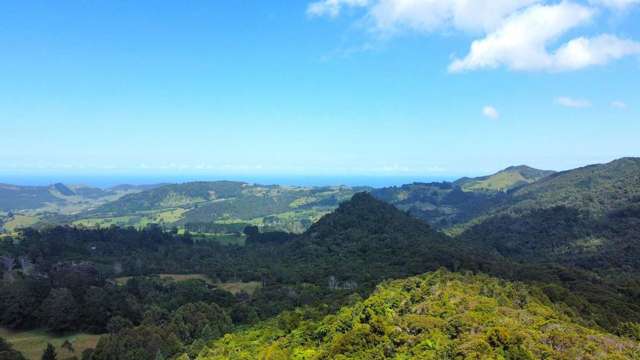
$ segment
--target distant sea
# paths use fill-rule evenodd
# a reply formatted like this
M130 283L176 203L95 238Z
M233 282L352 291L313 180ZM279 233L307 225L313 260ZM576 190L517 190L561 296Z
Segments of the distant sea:
M320 176L280 175L276 176L258 175L142 175L135 176L123 175L55 175L13 175L0 174L0 183L19 185L42 186L58 183L71 184L76 185L81 184L95 187L106 188L121 184L140 185L167 183L181 183L193 181L208 181L225 180L238 181L266 185L317 186L334 186L338 185L380 187L396 186L416 182L430 182L453 181L459 177L453 176Z

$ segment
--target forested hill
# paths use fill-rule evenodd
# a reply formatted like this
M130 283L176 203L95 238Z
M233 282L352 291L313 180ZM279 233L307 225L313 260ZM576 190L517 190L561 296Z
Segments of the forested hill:
M418 183L408 184L397 187L390 187L370 190L376 198L387 202L436 227L445 229L458 224L467 222L502 204L509 199L509 192L520 187L533 183L554 173L553 171L541 170L522 165L510 167L491 175L473 178L464 177L453 182Z
M482 275L463 275L438 271L433 273L385 283L379 286L371 296L343 308L335 314L322 318L309 309L283 313L275 319L224 337L207 345L198 356L198 360L249 359L498 359L635 359L640 353L640 344L636 341L578 325L560 311L539 291L517 283L512 283Z
M544 291L556 301L564 303L574 312L603 327L611 328L624 319L640 320L640 307L635 305L637 298L634 292L627 291L638 286L616 278L601 277L586 267L575 267L571 264L548 262L544 256L531 256L523 260L508 254L500 254L484 243L465 238L452 238L434 230L424 223L366 193L355 194L352 200L344 203L334 212L324 217L303 234L293 238L281 237L282 241L268 235L263 242L260 237L248 239L255 266L264 270L272 277L287 283L311 283L322 287L328 284L337 289L353 289L365 293L382 280L407 277L444 267L454 271L468 271L481 272L508 279L543 284Z
M535 208L548 208L562 205L592 212L599 215L617 209L623 208L640 196L640 158L622 158L606 164L593 165L557 173L521 188L513 192L510 207L518 209Z
M67 220L76 224L92 226L97 225L143 226L148 223L158 223L166 227L180 227L193 232L206 233L227 233L240 232L246 225L254 225L266 229L301 233L323 215L335 209L339 203L348 199L357 191L364 189L338 186L334 187L298 187L274 185L261 185L230 181L210 181L167 185L123 197L93 210Z
M303 234L279 247L277 251L279 260L289 270L284 275L292 282L309 282L325 285L330 278L336 281L337 286L365 289L384 279L401 277L418 274L428 270L434 270L441 266L454 267L465 262L466 256L462 253L456 251L456 245L446 236L433 230L430 226L365 193L358 193L349 201L342 203L333 213L326 215Z
M502 204L486 212L474 220L476 224L468 227L460 237L466 242L471 242L490 248L503 255L527 261L549 261L603 271L608 276L624 277L640 271L640 226L640 158L623 158L604 165L594 165L554 174L537 182L515 190Z
M501 294L488 283L481 286L482 298L455 292L444 294L440 302L474 304L491 313L491 301L498 301L499 318L508 321L497 325L516 325L533 315L563 320L557 333L554 325L533 329L524 344L564 334L564 330L598 337L601 331L583 330L568 323L574 322L592 328L625 334L628 328L634 334L640 321L639 287L637 282L615 280L590 271L552 262L532 261L517 262L474 243L452 238L434 230L431 226L366 193L358 193L300 235L277 232L262 233L249 226L245 246L223 245L208 241L195 241L190 235L164 231L158 225L141 229L112 227L99 229L64 227L24 231L19 238L0 241L0 256L4 281L0 281L0 325L12 328L46 328L56 331L110 332L98 342L93 360L113 359L125 352L125 359L155 359L158 352L167 359L188 351L192 358L199 353L206 341L220 338L224 333L269 319L283 312L306 306L311 309L310 315L282 314L277 323L295 331L298 317L312 316L315 321L362 296L367 297L380 282L413 276L444 268L459 272L485 273L499 278L526 282L534 292L551 299L556 315L539 308L523 308L527 297L518 295L519 307L509 308L509 294ZM378 352L377 341L396 333L402 338L418 334L392 330L411 318L393 317L371 321L380 309L366 305L362 313L364 322L352 324L362 339L372 339L353 347L353 351ZM438 315L446 324L430 318L425 320L435 330L452 331L448 338L431 337L413 338L461 349L471 345L464 340L475 334L467 326L482 318L465 319L462 313L448 312ZM231 295L217 286L227 282L256 284L256 292ZM514 340L498 340L488 350L480 341L479 346L487 351L521 350L518 334ZM422 315L420 292L412 292L411 281L402 285L411 296L412 307L406 315ZM152 274L200 275L186 282L170 281ZM404 301L405 297L378 298L374 295L372 303ZM322 327L330 336L326 341L341 343L339 334L334 338L329 328ZM391 348L393 352L414 351L412 342L406 342L407 349ZM586 337L595 344L589 351L600 351L601 341ZM538 347L524 347L535 355ZM576 336L567 341L582 341L584 337ZM626 342L610 337L614 344ZM576 345L575 351L586 350Z
M465 191L481 191L488 192L509 191L527 184L533 183L555 173L554 171L536 169L525 165L512 166L488 176L473 178L461 178L453 183L459 186Z

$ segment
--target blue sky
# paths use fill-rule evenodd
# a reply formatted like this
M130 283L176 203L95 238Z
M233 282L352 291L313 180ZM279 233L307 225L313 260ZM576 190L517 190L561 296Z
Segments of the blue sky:
M490 9L468 9L462 0L328 0L314 1L5 1L0 7L0 174L220 174L339 175L440 176L487 173L510 165L523 163L540 168L563 169L640 154L640 2L633 0L574 1L496 0Z

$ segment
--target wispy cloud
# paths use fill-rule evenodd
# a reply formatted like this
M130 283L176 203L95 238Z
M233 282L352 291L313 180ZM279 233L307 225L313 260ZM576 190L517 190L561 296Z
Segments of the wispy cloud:
M640 4L640 0L590 0L591 4L599 5L617 10L625 10L635 5Z
M612 101L610 104L611 107L619 109L625 109L627 108L627 104L624 102L619 100L614 100L616 101Z
M339 15L343 8L348 7L362 7L368 5L368 0L324 0L314 2L308 5L307 10L307 14L310 16L324 16L335 17Z
M564 97L559 97L555 99L555 103L562 106L572 108L586 108L591 107L591 103L587 100L583 99L576 99L569 97L568 97L562 96Z
M486 106L484 106L482 110L482 114L486 117L491 119L496 120L500 117L500 115L496 108L492 106L488 105Z
M361 8L363 13L361 20L375 33L391 36L405 32L425 33L459 31L482 36L472 42L467 55L454 60L449 66L450 73L503 67L519 71L572 71L598 65L604 65L624 57L640 54L640 42L610 34L597 34L593 36L580 36L558 43L559 39L570 32L575 33L579 28L602 18L600 8L626 9L639 4L640 0L592 0L585 2L574 2L566 0L551 3L543 0L495 0L489 1L445 0L322 0L310 3L306 12L311 15L334 17L339 16L344 8Z

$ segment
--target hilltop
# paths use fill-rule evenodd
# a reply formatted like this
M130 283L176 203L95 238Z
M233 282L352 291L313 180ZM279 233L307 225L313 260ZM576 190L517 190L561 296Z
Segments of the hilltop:
M530 359L551 358L557 359L600 358L632 358L640 352L640 343L579 325L558 310L551 301L535 288L482 275L456 274L442 271L385 283L379 286L371 296L340 309L336 314L320 318L311 310L299 310L284 313L275 319L229 335L208 344L197 358L201 360L270 358L274 359L301 358L326 359L383 359L387 358L404 359L414 358L427 359L452 358Z
M218 233L241 232L246 225L257 225L264 229L283 230L300 233L305 230L322 216L336 208L339 203L350 198L358 189L340 186L330 187L302 187L252 184L232 181L212 181L210 182L192 182L180 184L170 184L122 197L117 200L103 205L74 219L75 223L86 225L143 225L147 223L158 223L168 227L175 226L196 232L209 233Z
M461 178L453 183L459 186L465 191L484 191L488 192L509 191L527 184L533 183L555 173L554 171L536 169L525 165L512 166L502 170L494 174L487 176L472 178Z
M638 231L640 222L640 158L624 158L605 164L594 165L557 173L513 191L507 200L469 223L459 238L466 242L472 242L505 256L528 261L549 261L591 269L597 269L607 275L619 278L640 271L640 264L637 260L640 255L640 235Z

